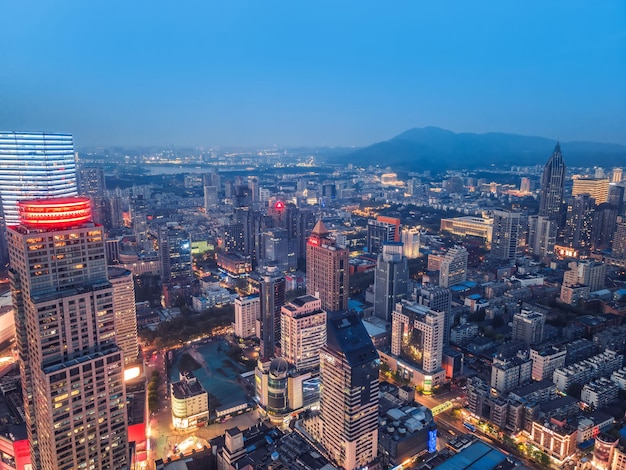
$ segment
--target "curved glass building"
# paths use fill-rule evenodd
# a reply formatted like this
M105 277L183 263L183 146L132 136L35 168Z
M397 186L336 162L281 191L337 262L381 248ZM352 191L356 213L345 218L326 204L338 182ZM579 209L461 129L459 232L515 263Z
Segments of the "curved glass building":
M37 132L0 132L0 196L5 226L18 225L17 201L27 199L73 196L77 195L76 169L72 135Z

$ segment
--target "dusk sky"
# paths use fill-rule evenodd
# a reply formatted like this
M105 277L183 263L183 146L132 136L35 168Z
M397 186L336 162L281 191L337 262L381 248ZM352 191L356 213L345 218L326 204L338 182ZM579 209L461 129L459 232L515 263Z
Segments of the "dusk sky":
M626 144L626 2L622 0L582 1L341 1L97 1L72 0L52 1L0 1L0 130L42 130L74 133L76 145L162 145L244 146L295 145L361 146L387 139L412 127L437 126L459 132L508 132L569 140L590 140Z

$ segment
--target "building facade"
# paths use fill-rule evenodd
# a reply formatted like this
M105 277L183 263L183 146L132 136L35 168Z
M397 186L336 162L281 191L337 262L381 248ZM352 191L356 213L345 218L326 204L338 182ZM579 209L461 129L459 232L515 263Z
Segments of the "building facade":
M238 297L235 301L235 313L234 332L237 337L244 338L249 338L257 336L256 325L257 321L260 317L261 308L260 307L260 298L257 294L245 297Z
M25 201L18 204L20 224L9 227L8 236L11 265L10 280L13 293L26 423L34 468L75 468L85 463L101 469L128 468L128 457L126 396L123 380L124 360L122 350L116 345L114 290L107 277L103 228L92 222L89 198L75 197Z
M322 383L322 391L320 399L321 443L328 454L339 466L347 470L354 470L365 467L376 458L378 449L379 368L378 355L365 328L356 314L348 314L331 318L328 322L328 340L320 354L320 375Z
M133 276L132 272L126 269L112 266L107 267L109 281L113 287L113 306L115 313L115 321L116 339L118 346L123 350L125 364L131 364L136 362L139 356L139 352L134 282Z
M527 309L523 309L520 313L515 314L513 318L512 335L512 339L524 341L526 344L531 345L539 343L543 340L543 332L546 320L544 314Z
M495 210L493 214L493 228L491 250L491 256L496 259L510 262L514 262L518 254L518 248L520 228L520 214L515 212Z
M297 298L281 308L281 356L295 367L296 371L319 368L319 354L321 349L326 343L326 330L327 316L325 311L321 309L321 301L313 296L306 295Z
M403 256L403 243L389 242L383 244L382 251L378 256L374 279L374 314L388 323L391 319L391 315L396 303L405 298L407 294L409 274L408 267L407 258Z
M439 285L443 287L450 287L466 281L467 277L467 272L468 252L463 246L455 246L447 251L447 252L441 261L439 269Z
M326 228L320 219L315 226L307 242L306 255L307 294L319 298L322 303L322 309L331 312L346 310L348 306L349 282L349 251L344 247L340 246L334 238L330 237Z

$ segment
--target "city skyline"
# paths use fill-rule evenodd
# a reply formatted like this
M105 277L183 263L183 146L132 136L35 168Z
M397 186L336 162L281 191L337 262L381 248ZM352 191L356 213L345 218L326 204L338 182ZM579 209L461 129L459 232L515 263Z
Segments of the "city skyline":
M626 50L625 4L616 0L589 7L585 2L533 2L512 6L490 1L482 5L417 5L406 2L392 7L372 4L258 5L196 4L185 10L168 5L108 3L106 8L73 2L29 8L27 3L8 3L2 6L3 17L13 19L0 31L0 40L9 46L3 51L3 71L0 75L0 128L68 132L78 136L77 145L325 146L365 146L391 137L413 127L438 126L460 132L509 132L567 140L586 140L626 144L626 114L621 103L625 102Z

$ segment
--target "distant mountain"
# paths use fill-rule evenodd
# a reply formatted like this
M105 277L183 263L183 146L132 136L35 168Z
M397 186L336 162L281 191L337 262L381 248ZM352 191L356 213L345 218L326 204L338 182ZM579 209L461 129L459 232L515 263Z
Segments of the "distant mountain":
M390 166L395 169L412 171L437 170L485 167L493 164L497 166L544 164L552 153L557 140L539 137L500 133L475 134L471 133L456 133L436 127L411 129L389 140L332 157L328 161L366 165ZM562 153L567 166L617 166L626 164L626 146L613 144L586 142L561 142Z

